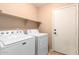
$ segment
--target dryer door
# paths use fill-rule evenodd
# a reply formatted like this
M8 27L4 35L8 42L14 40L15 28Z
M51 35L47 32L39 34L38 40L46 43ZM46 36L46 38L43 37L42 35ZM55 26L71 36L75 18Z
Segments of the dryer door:
M38 37L38 55L47 55L48 53L48 36L42 36Z
M31 39L27 39L23 41L22 41L9 45L2 49L1 50L1 54L4 55L34 55L35 53L35 39L33 38L29 38Z

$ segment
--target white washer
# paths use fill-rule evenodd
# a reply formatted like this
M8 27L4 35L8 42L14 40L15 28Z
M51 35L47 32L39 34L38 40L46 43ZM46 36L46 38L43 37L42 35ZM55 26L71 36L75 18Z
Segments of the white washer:
M48 34L46 33L38 33L40 32L36 29L29 29L28 31L27 29L27 34L30 35L34 36L35 38L35 54L38 55L47 55L48 53Z
M34 55L35 53L35 37L27 35L24 34L22 30L18 30L18 33L16 30L12 31L14 30L10 31L1 31L0 34L0 54L3 55Z

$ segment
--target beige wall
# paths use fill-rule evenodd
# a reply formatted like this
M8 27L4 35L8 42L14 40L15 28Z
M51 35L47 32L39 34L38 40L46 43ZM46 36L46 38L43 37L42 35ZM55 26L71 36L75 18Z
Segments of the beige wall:
M35 29L39 28L39 24L35 22L30 21L26 21L26 25L25 23L26 27L25 25L26 29Z
M11 14L17 16L23 17L28 19L37 20L37 8L31 4L29 3L22 3L24 4L20 3L3 3L5 4L1 3L0 4L0 10L4 11L3 12Z
M41 32L45 32L49 34L49 49L53 48L52 47L53 38L52 40L53 35L52 33L53 31L53 27L55 27L51 24L54 24L52 22L54 21L53 17L54 19L53 15L54 17L53 12L53 11L55 8L59 8L67 5L72 5L70 4L50 4L43 6L39 8L38 9L38 19L43 23L39 26L41 27L39 28Z
M0 15L0 30L9 30L18 29L16 28L24 29L25 27L24 20L12 17L8 16Z
M6 4L8 3L4 4L3 3L1 4L0 2L0 10L1 10L6 13L14 15L14 16L18 16L26 18L26 19L37 20L37 8L31 4ZM28 22L22 19L20 19L13 17L2 15L0 15L0 30L12 29L21 28L22 29L26 29L30 27L31 25L32 28L36 28L36 24L35 26L36 23L30 22L26 23ZM30 25L28 27L28 24L32 24Z

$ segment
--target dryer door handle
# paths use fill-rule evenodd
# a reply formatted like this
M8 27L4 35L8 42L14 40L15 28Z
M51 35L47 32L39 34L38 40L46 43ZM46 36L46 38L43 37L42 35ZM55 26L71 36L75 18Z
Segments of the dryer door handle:
M22 45L25 45L26 43L27 42L23 42Z

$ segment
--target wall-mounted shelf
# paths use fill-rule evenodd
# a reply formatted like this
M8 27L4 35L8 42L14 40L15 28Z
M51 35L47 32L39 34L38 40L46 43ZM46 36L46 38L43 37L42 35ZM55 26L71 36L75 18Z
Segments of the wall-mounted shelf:
M37 22L35 23L41 24L41 22L36 20L27 19L22 17L13 15L6 13L2 12L2 10L0 10L0 16L8 16L17 18L22 19L28 21Z

